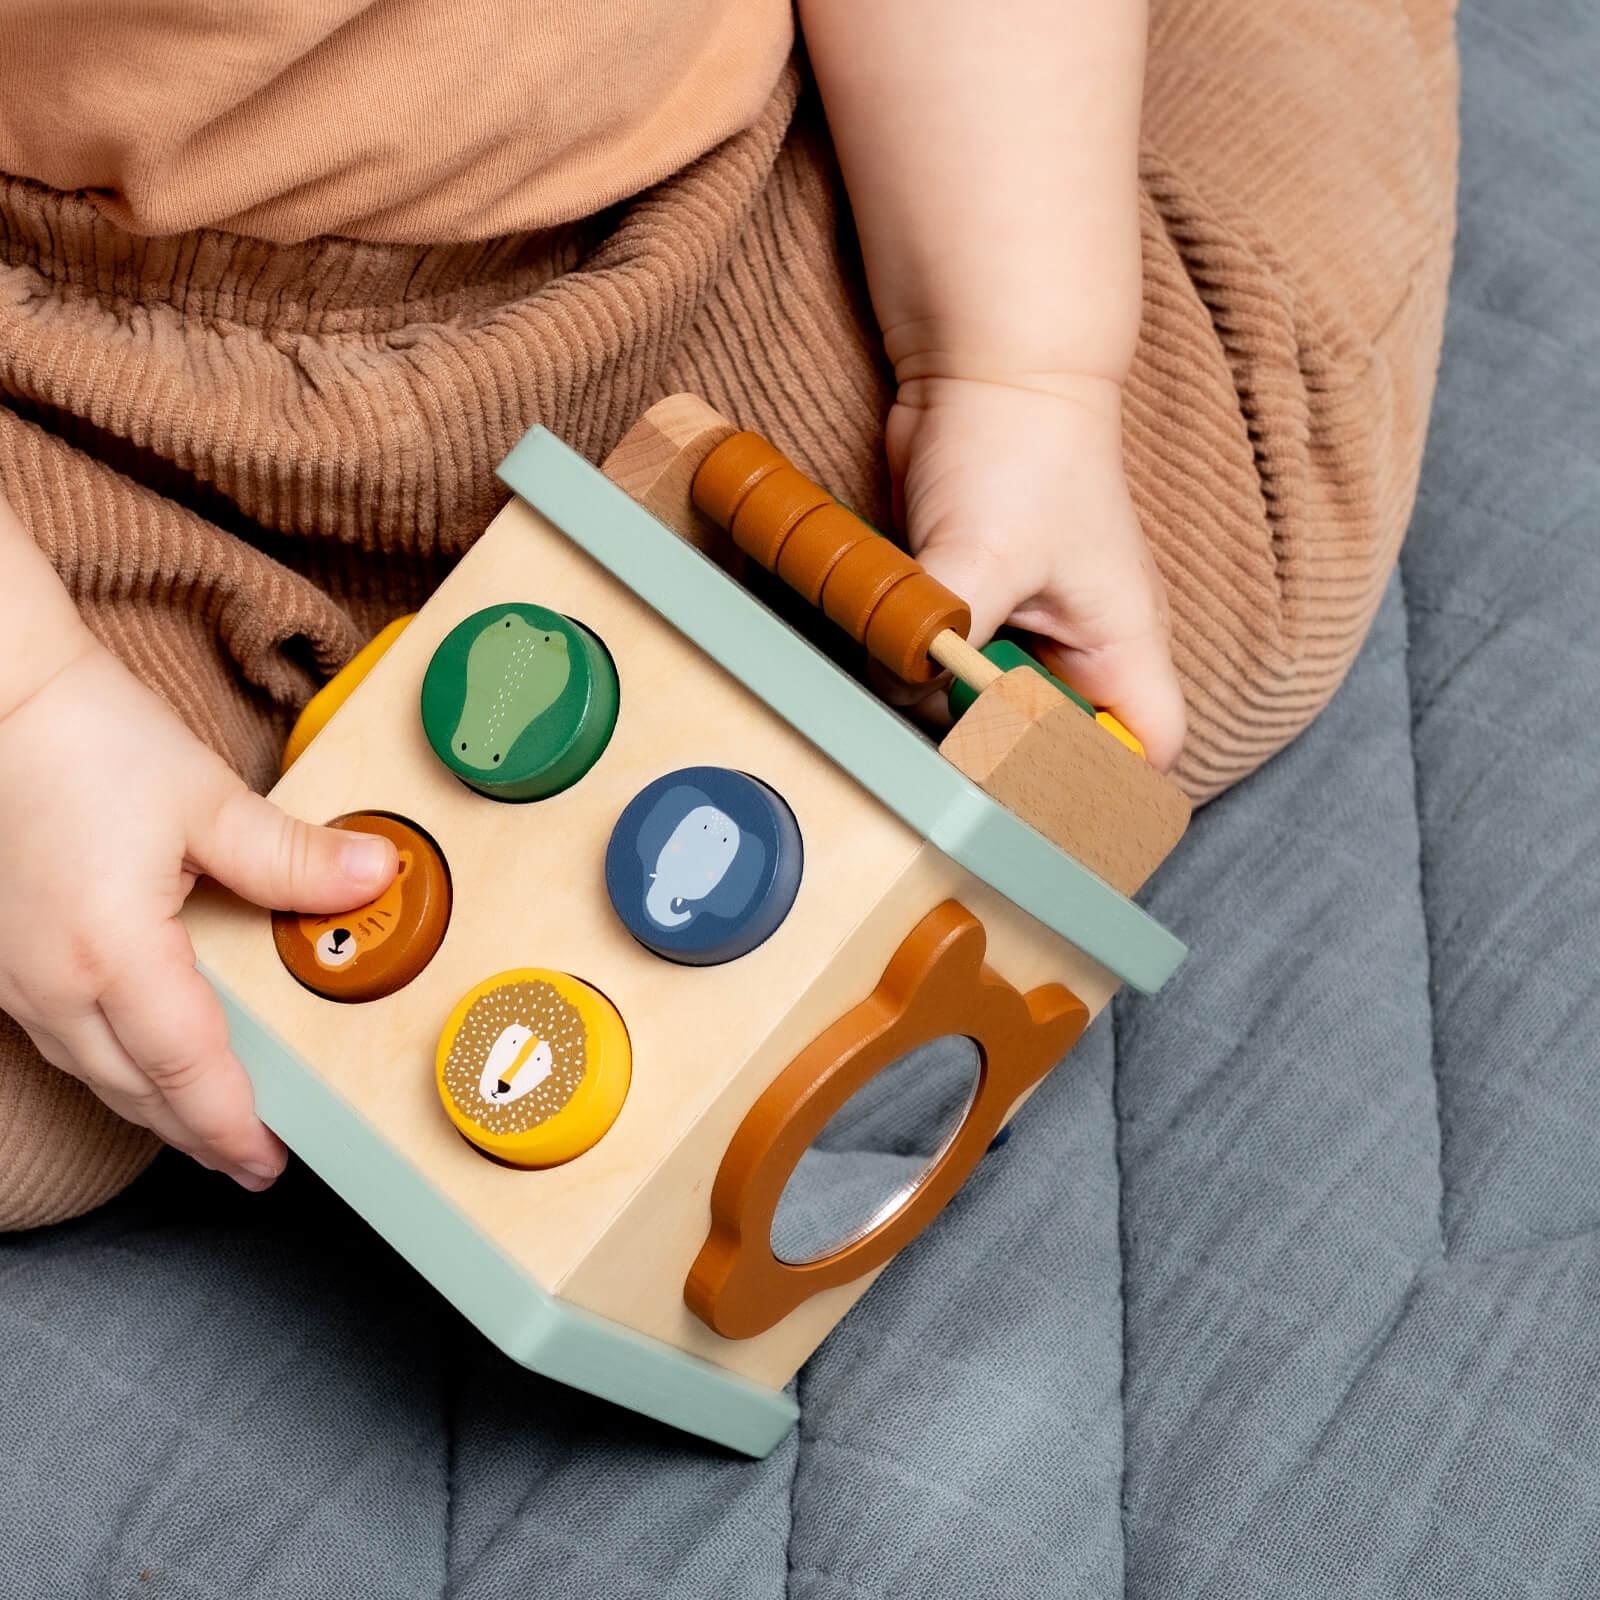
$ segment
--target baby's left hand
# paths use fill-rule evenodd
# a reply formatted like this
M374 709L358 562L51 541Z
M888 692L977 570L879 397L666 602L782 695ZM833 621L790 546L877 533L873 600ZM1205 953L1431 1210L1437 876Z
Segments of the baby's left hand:
M1014 383L968 378L916 378L903 383L887 423L886 442L899 520L920 563L972 607L972 642L981 645L1005 622L1039 636L1033 647L1048 669L1098 706L1108 708L1143 742L1148 760L1165 772L1178 760L1185 734L1185 707L1170 651L1170 615L1166 596L1128 492L1122 465L1119 387L1107 378L1053 376Z

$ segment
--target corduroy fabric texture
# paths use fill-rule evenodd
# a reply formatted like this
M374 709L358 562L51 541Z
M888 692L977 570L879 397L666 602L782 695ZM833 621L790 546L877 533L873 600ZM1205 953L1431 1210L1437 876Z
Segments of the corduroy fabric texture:
M486 524L503 498L491 468L529 425L542 422L597 460L654 398L686 388L773 440L842 499L883 523L888 501L879 441L890 394L820 116L792 69L755 125L622 210L561 231L460 246L377 245L333 238L290 248L208 231L150 240L121 232L80 197L0 179L0 487L49 553L99 636L255 784L266 785L295 708L386 617L416 605ZM1143 161L1146 313L1125 407L1129 480L1174 604L1174 650L1192 718L1180 779L1200 799L1219 792L1290 740L1332 695L1366 633L1410 515L1437 362L1454 217L1456 73L1450 0L1164 1L1153 9ZM63 1162L54 1194L32 1187L32 1221L70 1215L103 1198L109 1154L92 1173ZM13 1090L14 1112L0 1128L0 1186L32 1159L41 1123ZM0 1040L0 1074L14 1075L16 1051Z

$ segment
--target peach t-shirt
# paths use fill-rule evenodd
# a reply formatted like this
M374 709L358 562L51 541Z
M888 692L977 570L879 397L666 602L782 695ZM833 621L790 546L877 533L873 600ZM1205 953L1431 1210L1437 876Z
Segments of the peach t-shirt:
M168 234L208 225L283 243L325 234L404 243L475 239L571 221L647 187L750 123L769 96L792 44L789 0L135 0L0 0L0 170L89 195L113 221L142 234Z

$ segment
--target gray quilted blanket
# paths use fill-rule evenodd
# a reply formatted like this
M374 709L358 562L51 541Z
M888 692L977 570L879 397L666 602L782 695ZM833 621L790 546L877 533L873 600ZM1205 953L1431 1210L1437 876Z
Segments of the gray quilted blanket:
M258 1202L169 1157L104 1214L0 1245L0 1596L489 1600L493 1597L1438 1597L1600 1595L1600 470L1600 15L1592 0L1467 0L1461 237L1443 377L1414 533L1369 645L1328 714L1285 755L1201 815L1149 899L1195 954L1158 999L1123 999L1034 1100L945 1217L893 1267L800 1375L801 1430L764 1463L746 1463L522 1372L497 1355L304 1171Z

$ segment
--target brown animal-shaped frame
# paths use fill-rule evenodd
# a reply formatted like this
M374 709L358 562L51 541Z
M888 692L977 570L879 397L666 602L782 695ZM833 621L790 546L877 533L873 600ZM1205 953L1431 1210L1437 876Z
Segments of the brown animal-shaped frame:
M782 1071L751 1108L730 1143L712 1189L710 1231L685 1283L685 1300L696 1315L724 1338L749 1338L772 1327L809 1297L873 1271L911 1241L951 1198L995 1138L1015 1104L1070 1050L1089 1020L1086 1005L1062 984L1043 985L1023 994L984 965L987 940L978 919L952 899L927 913L895 951L871 995L828 1027ZM916 1046L945 1035L966 1035L979 1046L980 1080L964 1119L897 1210L831 1254L807 1263L777 1259L770 1244L773 1220L781 1195L799 1160L836 1111L866 1082Z

